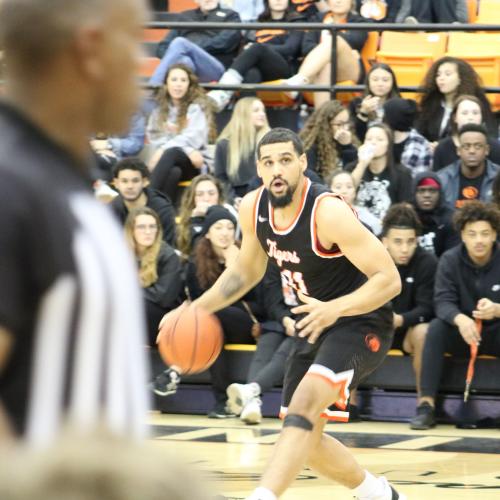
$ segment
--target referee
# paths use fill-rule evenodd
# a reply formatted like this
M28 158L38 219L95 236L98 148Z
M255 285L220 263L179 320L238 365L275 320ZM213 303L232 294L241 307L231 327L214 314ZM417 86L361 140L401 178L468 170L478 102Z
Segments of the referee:
M142 0L3 0L0 4L0 42L5 58L5 90L0 110L0 419L3 423L3 439L7 431L40 445L50 442L63 424L68 421L84 430L101 423L116 433L138 438L143 437L147 407L142 309L133 261L125 249L121 232L107 209L94 200L90 186L88 137L95 132L116 133L124 129L138 102L138 91L135 80L140 52L138 48L145 16Z

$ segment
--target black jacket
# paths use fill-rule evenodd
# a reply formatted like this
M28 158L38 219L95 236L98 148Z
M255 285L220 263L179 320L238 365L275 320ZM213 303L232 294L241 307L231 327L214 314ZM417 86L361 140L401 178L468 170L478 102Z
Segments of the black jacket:
M173 246L175 241L175 210L169 198L159 191L149 188L145 188L144 191L147 198L146 206L155 211L158 215L162 224L163 234L163 238L166 243ZM120 194L110 203L112 209L122 224L124 224L129 212Z
M434 317L433 298L434 280L437 264L437 260L435 256L417 246L417 248L414 255L407 265L403 266L397 266L401 278L402 288L400 295L393 299L393 308L395 313L402 315L403 319L403 328L407 329L412 326L422 323L427 323Z
M157 268L158 278L156 282L148 287L143 289L145 299L154 303L165 309L171 309L178 305L179 298L183 289L183 285L181 267L180 261L174 249L165 243L162 243L157 263Z
M478 299L487 298L496 303L500 303L500 252L497 244L495 244L491 259L485 266L480 267L473 263L469 257L464 244L460 244L443 254L440 259L436 273L434 299L437 317L454 326L453 320L460 312L472 318L472 311L476 309ZM500 328L500 319L483 322Z
M432 172L421 172L415 177L413 185L413 197L411 201L417 213L422 224L422 233L419 238L419 245L424 249L440 257L444 252L460 243L459 234L455 231L452 220L454 211L446 203L441 189L439 200L437 206L432 210L422 210L417 206L415 195L418 184L423 178L432 178L441 185L438 175Z
M191 28L189 29L175 29L170 31L163 41L158 44L156 55L160 58L163 57L170 44L176 37L181 36L187 39L218 59L226 68L229 67L237 53L241 42L241 35L239 30L220 30L198 29ZM239 14L233 10L218 7L204 15L200 9L188 10L180 13L175 21L192 22L241 22Z

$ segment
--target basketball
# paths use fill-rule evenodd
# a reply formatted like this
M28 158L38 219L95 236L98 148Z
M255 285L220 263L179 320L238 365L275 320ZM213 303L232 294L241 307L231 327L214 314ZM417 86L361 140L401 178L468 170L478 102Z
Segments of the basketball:
M164 362L170 366L175 365L184 374L190 374L202 372L212 365L220 353L223 346L223 332L218 318L198 307L190 306L180 308L174 314L167 317L161 328L158 346L160 354Z

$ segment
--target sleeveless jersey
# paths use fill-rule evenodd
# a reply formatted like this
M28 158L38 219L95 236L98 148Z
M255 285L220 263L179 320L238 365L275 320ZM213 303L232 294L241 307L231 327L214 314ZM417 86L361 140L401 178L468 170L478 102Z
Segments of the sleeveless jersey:
M278 229L273 220L274 211L269 201L267 190L261 186L254 208L254 226L258 239L269 258L274 260L280 269L283 283L296 290L322 301L327 301L351 293L368 280L342 253L336 245L329 250L323 249L318 241L315 220L316 210L320 201L326 197L337 197L327 187L320 184L313 183L308 179L304 179L304 189L299 210L289 227Z

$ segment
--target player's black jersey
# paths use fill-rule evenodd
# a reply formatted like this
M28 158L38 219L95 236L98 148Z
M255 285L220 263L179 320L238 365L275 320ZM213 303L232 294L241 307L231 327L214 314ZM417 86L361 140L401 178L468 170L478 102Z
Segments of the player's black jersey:
M336 246L329 250L322 248L318 240L315 221L316 210L320 201L324 198L330 196L336 196L325 186L311 182L305 178L303 194L299 210L294 220L288 228L279 229L274 225L273 216L273 209L269 202L267 190L262 187L257 196L254 213L254 221L256 233L260 242L268 256L277 263L282 275L282 281L292 288L322 301L326 301L334 299L352 292L368 280L342 253L340 249Z

